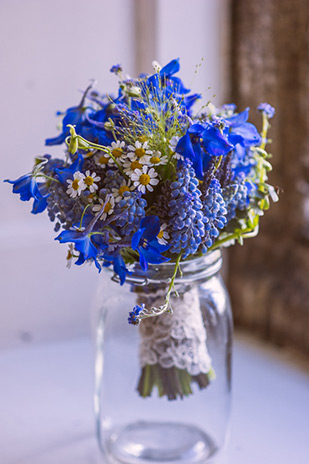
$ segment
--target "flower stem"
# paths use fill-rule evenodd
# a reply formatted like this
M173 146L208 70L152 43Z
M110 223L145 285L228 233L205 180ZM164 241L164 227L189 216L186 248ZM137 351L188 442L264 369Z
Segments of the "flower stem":
M74 130L74 138L78 140L76 141L80 141L84 142L79 148L83 150L89 151L91 149L95 149L101 151L102 151L110 156L110 157L114 162L120 171L123 176L128 180L129 178L125 173L122 168L121 166L115 158L110 150L106 147L102 145L91 142L79 135L75 133L75 131L74 127L70 124L67 126L73 129L71 130ZM71 137L67 137L66 142L69 147L70 144L70 140L72 136L71 134Z
M80 224L79 228L81 229L82 228L82 224L87 208L91 205L89 202L89 204L85 206L84 210L83 210L80 222Z
M56 182L60 182L59 180L51 177L40 172L41 173L39 173L33 177L35 177L35 178L39 177L43 177L52 181Z
M181 260L182 254L179 254L176 261L174 270L170 283L166 296L166 298L165 302L167 306L167 309L169 306L169 302L171 293L174 287L175 278L176 278L179 267L179 266ZM168 309L166 310L170 312L170 310Z
M225 243L231 240L238 239L243 235L254 231L255 228L247 228L243 230L242 229L241 233L238 232L231 234L228 236L222 239L217 241L210 247L209 247L207 251L209 252L214 250L221 246Z

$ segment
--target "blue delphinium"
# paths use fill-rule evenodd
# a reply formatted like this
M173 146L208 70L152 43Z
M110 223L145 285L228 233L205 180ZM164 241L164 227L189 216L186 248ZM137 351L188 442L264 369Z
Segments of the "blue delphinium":
M107 250L103 255L104 260L103 265L103 267L108 267L113 264L113 269L116 275L119 277L120 285L122 285L125 283L126 277L130 273L128 269L126 268L124 260L120 253L120 251L116 249L117 250L111 251Z
M87 260L94 260L95 264L99 271L101 270L101 266L97 259L100 249L93 241L93 237L88 229L83 231L77 230L68 230L62 231L60 235L54 239L57 240L61 243L74 243L75 249L80 253L78 261L74 264L80 265L82 264ZM101 249L107 247L107 245L103 246L101 244Z
M171 237L170 242L171 247L170 250L171 253L182 253L183 259L196 252L205 234L205 229L203 221L202 206L200 199L201 193L198 187L199 182L196 177L191 160L185 159L180 165L176 174L176 180L170 184L170 194L168 204L168 224Z
M32 197L34 200L32 209L31 213L35 214L43 212L47 206L47 200L49 195L46 189L45 183L38 183L36 176L31 173L26 175L22 176L16 180L11 180L7 179L4 181L13 185L13 193L19 194L22 201L29 201Z
M148 263L154 264L158 264L169 261L169 259L161 254L169 249L171 245L161 245L158 241L158 235L160 231L160 222L158 216L147 216L141 220L139 229L135 233L132 238L131 245L132 249L138 251L140 259L140 265L143 270L147 270L148 266Z
M217 121L210 124L194 124L188 128L187 132L179 141L176 148L177 153L192 161L196 175L199 180L203 180L205 169L206 171L213 157L219 157L227 155L234 147L234 145L228 141L225 135L223 135L218 125Z
M261 138L256 128L253 124L248 122L249 112L249 108L245 108L247 109L242 112L234 115L229 118L225 119L226 124L226 128L224 131L228 137L228 139L235 147L238 144L244 147L248 147L253 145L257 145L261 142Z
M89 108L85 107L85 101L87 94L92 87L92 84L87 87L84 93L82 98L78 106L68 108L64 113L58 112L57 114L58 116L63 115L62 128L62 133L54 138L50 138L46 139L46 145L51 145L62 144L65 140L67 136L69 136L70 130L69 132L68 124L75 125L78 132L82 127L83 123L85 123L86 119L86 113L89 112Z
M62 144L70 134L70 130L69 125L73 125L78 134L90 141L108 145L112 140L111 134L105 130L105 124L111 115L107 113L111 102L106 103L103 108L97 111L86 104L86 98L93 84L92 84L87 87L84 93L80 103L78 106L69 108L64 112L58 112L57 116L63 115L62 126L62 133L55 137L46 139L45 144L49 146Z
M55 178L59 180L60 182L66 186L67 186L67 180L72 179L75 172L80 171L82 171L83 166L84 162L84 159L81 153L77 153L74 157L74 158L73 162L69 165L65 166L64 164L60 167L57 166L53 167L54 175L55 173Z

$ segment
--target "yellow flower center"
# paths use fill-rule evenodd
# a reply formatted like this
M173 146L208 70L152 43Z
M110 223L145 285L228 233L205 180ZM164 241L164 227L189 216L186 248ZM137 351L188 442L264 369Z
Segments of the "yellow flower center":
M142 143L146 142L147 141L147 137L144 135L139 137L138 136L138 140Z
M150 176L147 174L142 174L139 179L140 183L140 184L144 185L148 185L150 181Z
M94 182L94 180L91 176L87 176L84 180L84 181L87 186L91 186Z
M145 155L145 150L142 148L136 148L135 152L137 157L140 159L141 158Z
M162 239L164 234L164 231L162 230L158 233L157 238Z
M122 148L118 147L119 148L115 148L112 150L112 154L115 158L119 158L122 154L123 152Z
M103 155L103 156L100 157L98 161L99 161L100 164L107 164L109 159L109 158Z
M125 185L124 185L120 187L119 189L119 193L121 196L124 192L129 191L130 191L129 187Z
M107 213L111 210L112 206L110 202L107 202L104 208L104 213Z
M160 163L160 158L156 156L152 156L150 160L152 164L156 164Z
M142 168L142 164L140 163L138 163L140 162L136 160L132 162L131 165L131 170L134 171L136 169L140 169Z
M77 191L79 188L79 179L75 179L72 183L72 189Z

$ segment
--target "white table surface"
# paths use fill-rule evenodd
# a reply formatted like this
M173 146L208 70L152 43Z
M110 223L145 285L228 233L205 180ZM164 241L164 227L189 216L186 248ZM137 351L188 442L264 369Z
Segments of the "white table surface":
M98 453L94 434L94 423L92 407L93 353L92 341L86 339L70 341L0 352L0 464L97 464L103 462ZM263 346L263 344L238 335L234 350L234 360L233 387L234 393L231 440L220 462L227 464L309 464L309 376L277 349Z

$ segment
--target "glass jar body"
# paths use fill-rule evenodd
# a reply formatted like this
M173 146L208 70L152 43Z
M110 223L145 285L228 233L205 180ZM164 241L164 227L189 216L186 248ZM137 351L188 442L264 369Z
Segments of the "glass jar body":
M127 323L128 312L136 305L157 306L161 303L173 270L173 264L151 266L146 274L136 269L123 287L110 279L111 275L104 277L98 290L96 309L97 343L95 407L97 422L97 433L100 446L108 463L137 464L162 463L205 464L213 461L225 444L228 428L231 393L232 318L228 295L219 273L222 256L218 250L204 257L181 263L182 277L175 281L175 289L178 294L171 297L172 314L166 314L142 320L138 328Z

